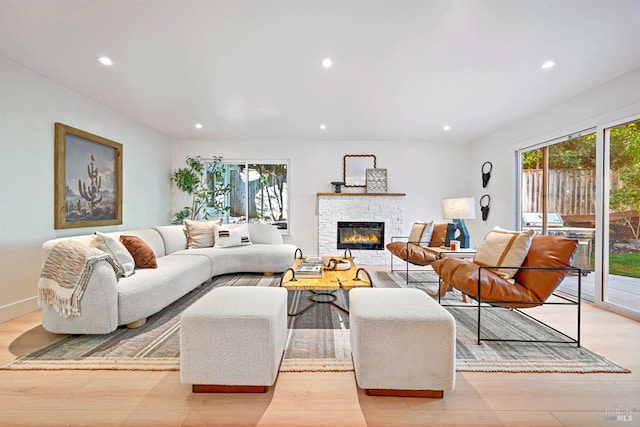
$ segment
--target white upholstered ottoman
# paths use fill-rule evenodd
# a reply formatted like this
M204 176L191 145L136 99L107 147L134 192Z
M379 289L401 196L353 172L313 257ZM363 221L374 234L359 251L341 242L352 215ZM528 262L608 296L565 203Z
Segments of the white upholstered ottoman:
M186 309L181 316L180 337L180 360L181 382L191 384L193 392L266 392L275 382L283 354L287 337L287 290L279 287L221 287L213 290Z
M424 292L418 289L378 288L355 288L349 292L350 306L350 338L357 385L369 395L385 395L431 397L443 398L443 390L453 390L455 383L455 321L452 315Z

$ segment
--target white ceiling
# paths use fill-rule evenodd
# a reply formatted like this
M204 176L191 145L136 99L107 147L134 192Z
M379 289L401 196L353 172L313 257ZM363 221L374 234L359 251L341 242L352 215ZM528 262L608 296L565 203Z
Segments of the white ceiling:
M174 139L276 140L386 140L467 141L489 134L511 122L640 67L640 0L152 0L0 0L0 54ZM109 69L96 61L105 54L116 62ZM547 58L556 61L556 67L543 71L540 66ZM331 69L322 68L321 60L328 55L335 63ZM194 129L195 122L203 123L203 130Z

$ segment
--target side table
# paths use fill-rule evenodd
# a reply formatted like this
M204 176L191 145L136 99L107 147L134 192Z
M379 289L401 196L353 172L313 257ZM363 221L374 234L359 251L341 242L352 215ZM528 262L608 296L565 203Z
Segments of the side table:
M477 251L471 248L461 248L457 250L453 250L447 247L426 247L425 249L434 254L440 259L449 257L458 258L473 258ZM444 296L449 289L450 289L450 285L446 283L441 281L438 293L440 297Z

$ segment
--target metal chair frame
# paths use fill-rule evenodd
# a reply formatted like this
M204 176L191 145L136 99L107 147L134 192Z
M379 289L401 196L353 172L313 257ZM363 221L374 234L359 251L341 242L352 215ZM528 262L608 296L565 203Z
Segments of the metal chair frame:
M482 341L513 342L555 343L564 344L576 344L580 349L581 325L581 287L582 269L575 267L544 267L528 266L514 267L478 266L479 271L477 283L477 297L473 296L461 291L462 294L476 301L478 305L448 304L442 304L440 293L438 295L438 301L444 307L469 308L477 308L477 342L478 346ZM540 270L561 270L577 273L578 281L578 294L576 300L559 294L554 291L549 297L554 296L567 302L558 302L548 301L540 302L506 301L500 301L482 300L481 289L482 270L496 269L494 268L504 268ZM539 340L507 339L483 338L481 335L481 316L482 308L501 308L516 311L520 314L567 338L569 340ZM575 338L562 332L548 324L522 311L521 308L507 307L508 304L529 305L533 307L544 305L573 305L577 306L577 334ZM439 278L439 284L443 279Z
M409 261L402 258L390 252L391 256L391 272L404 271L406 274L406 284L408 285L412 283L418 284L427 283L439 283L439 281L429 281L423 282L419 281L411 282L409 280L409 271L425 271L420 269L410 269L408 264L421 265ZM394 257L401 259L406 264L404 269L394 269L394 262L393 264ZM420 246L423 242L428 245L432 241L425 241L413 242L406 240L407 254L409 251L409 245L412 244ZM391 242L394 242L394 239L408 239L408 236L391 236ZM421 266L428 266L431 262L428 263Z

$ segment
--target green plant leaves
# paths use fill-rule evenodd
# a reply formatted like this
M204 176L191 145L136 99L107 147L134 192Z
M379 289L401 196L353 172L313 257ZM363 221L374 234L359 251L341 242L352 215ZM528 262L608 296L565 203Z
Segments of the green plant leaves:
M230 210L230 206L225 206L223 202L217 200L219 196L227 195L231 190L229 185L224 183L224 175L226 168L221 162L221 157L214 157L212 162L203 163L200 157L193 157L187 156L185 161L186 167L180 168L174 171L170 176L170 181L175 182L177 188L193 197L191 207L185 206L181 211L174 214L173 224L181 224L184 219L197 219L202 212L203 219L208 219L210 213L205 207L213 208L216 213L223 213Z

